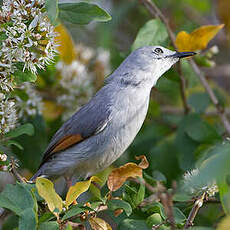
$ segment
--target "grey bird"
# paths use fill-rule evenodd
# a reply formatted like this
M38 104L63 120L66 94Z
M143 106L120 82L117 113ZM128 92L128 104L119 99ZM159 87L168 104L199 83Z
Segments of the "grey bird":
M73 175L80 179L85 179L93 175L109 166L120 157L132 142L139 131L145 119L149 105L150 91L160 77L174 64L181 58L192 56L195 52L180 52L172 51L160 46L146 46L138 49L131 53L123 62L106 80L105 84L90 101L78 110L70 119L66 121L53 137L44 154L42 162L38 170L31 179L33 182L37 177L41 176L53 179L63 176L70 179Z

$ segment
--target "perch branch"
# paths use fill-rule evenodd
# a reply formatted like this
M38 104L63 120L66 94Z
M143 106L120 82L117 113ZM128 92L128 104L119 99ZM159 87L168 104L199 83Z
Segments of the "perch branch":
M12 174L13 174L17 181L19 181L21 183L25 183L25 181L23 177L18 173L16 169L18 166L16 160L12 158L10 164L10 168L11 166L10 171Z
M193 224L193 222L199 210L202 206L206 195L206 192L202 194L195 202L193 207L192 208L192 209L189 214L188 218L184 227L184 229L186 229L190 228Z

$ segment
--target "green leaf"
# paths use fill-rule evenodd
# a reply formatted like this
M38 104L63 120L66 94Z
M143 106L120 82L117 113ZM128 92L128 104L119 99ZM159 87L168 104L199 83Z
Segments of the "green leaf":
M48 15L48 19L49 18L51 22L54 26L57 25L57 20L59 11L58 6L58 0L46 0L45 3L46 10Z
M78 3L65 3L59 4L59 18L62 20L70 22L74 24L87 24L92 21L106 22L107 21L111 20L111 16L104 10L94 4L90 4L85 2L80 2Z
M28 209L32 209L35 210L36 208L36 202L32 194L26 187L26 185L21 184L17 183L16 185L7 184L5 188L0 194L0 207L8 209L12 211L16 214L20 216L24 210Z
M146 219L146 222L149 227L152 227L153 225L157 225L161 223L163 221L159 213L155 213L153 214Z
M186 216L181 212L179 208L173 207L173 211L174 219L176 224L181 224L185 222L186 220Z
M230 175L230 167L229 169L230 161L230 143L225 143L223 144L219 144L213 147L207 154L208 158L203 161L199 169L199 173L191 178L190 180L185 183L185 187L189 189L189 188L193 188L194 186L199 187L201 188L213 183L215 181L223 181L223 179L227 177L226 176Z
M230 184L228 182L229 174L227 177L221 180L219 180L217 181L219 192L219 194L222 206L223 206L224 212L228 215L230 215Z
M13 145L20 149L21 150L23 150L23 146L21 145L16 141L12 140L8 140L6 143L7 146L9 146Z
M55 217L53 214L54 213L49 212L45 212L39 219L39 224L43 222L47 222Z
M201 120L200 116L195 114L192 114L187 116L185 131L190 138L198 142L207 143L212 143L215 141L221 140L221 137L214 128L205 121Z
M36 75L31 72L27 70L21 71L23 70L16 70L13 74L14 77L17 84L20 84L24 82L35 82L37 78L37 75Z
M65 229L66 230L73 230L72 226L69 224L68 224Z
M34 213L34 209L30 208L26 208L28 209L23 210L21 214L20 213L19 222L19 230L25 230L29 229L32 230L36 230L37 228L37 216L35 212Z
M149 230L149 228L144 220L124 219L126 220L124 220L119 224L118 229L119 230L125 230L123 229L128 230Z
M199 113L203 113L209 105L210 103L210 99L207 93L195 93L191 95L190 96L188 99L188 104L192 106L195 110L195 112Z
M62 218L63 221L76 215L80 214L80 213L85 211L86 209L83 208L76 205L74 206L73 206L68 210L67 210L65 214Z
M22 125L16 128L9 132L5 135L7 137L14 138L24 134L26 134L30 136L34 135L34 128L32 124L28 123L23 125Z
M144 200L145 194L145 187L141 182L139 188L139 189L137 193L134 197L134 202L136 206L136 207Z
M7 39L7 34L6 36L5 32L0 32L0 41L2 41L6 39Z
M38 230L59 230L59 224L55 221L51 221L47 222L44 222L40 224L39 225Z
M153 170L152 176L153 174L153 178L154 180L166 183L167 181L167 179L164 174L157 170L155 170L154 172Z
M153 202L152 204L144 206L142 209L143 212L147 212L149 214L155 213L159 213L164 220L168 217L166 215L164 209L164 208L162 204L158 202Z
M167 30L164 24L158 19L155 19L148 21L139 31L134 42L132 46L132 50L134 50L143 46L144 46L165 45L168 35Z
M113 211L117 210L118 209L123 209L126 213L127 216L130 216L132 212L132 208L130 204L127 202L122 200L114 199L113 200L109 200L107 206L108 204L108 208Z
M200 144L212 144L217 142L215 141L221 140L220 136L214 128L205 121L204 122L198 114L192 114L185 116L180 122L175 141L175 145L176 145L179 152L178 156L180 161L180 165L182 169L186 170L190 170L195 167L195 152Z

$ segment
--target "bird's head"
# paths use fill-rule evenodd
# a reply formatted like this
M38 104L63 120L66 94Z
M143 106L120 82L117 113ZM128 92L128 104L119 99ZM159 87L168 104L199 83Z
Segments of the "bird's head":
M134 85L140 83L151 85L151 87L155 85L160 76L164 74L168 70L169 70L172 65L176 63L179 59L195 55L195 52L179 52L170 50L165 48L161 46L144 46L132 52L125 60L116 71L120 76L123 75L123 81L131 84L134 83Z

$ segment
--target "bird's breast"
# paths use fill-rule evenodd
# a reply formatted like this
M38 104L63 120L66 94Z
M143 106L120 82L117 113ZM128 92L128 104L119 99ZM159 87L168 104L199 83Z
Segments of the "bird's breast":
M106 129L104 133L104 137L107 143L107 147L101 157L100 163L99 167L103 167L104 168L112 164L115 160L119 158L121 154L125 151L132 142L139 131L145 119L147 113L149 102L149 95L137 95L133 95L133 97L120 98L115 104L114 110L112 112L111 116L112 118L110 123Z

